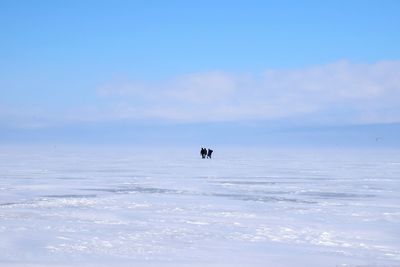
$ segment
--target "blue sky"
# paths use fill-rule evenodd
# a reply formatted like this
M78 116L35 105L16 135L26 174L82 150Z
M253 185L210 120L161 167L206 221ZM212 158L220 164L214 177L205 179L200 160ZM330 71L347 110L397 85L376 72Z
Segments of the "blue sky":
M176 1L20 1L2 0L0 4L0 128L9 130L38 129L42 131L61 126L63 135L83 124L97 125L110 124L109 132L120 127L112 126L122 122L132 127L143 125L228 123L257 124L261 127L272 124L290 126L331 126L400 123L400 26L400 1Z

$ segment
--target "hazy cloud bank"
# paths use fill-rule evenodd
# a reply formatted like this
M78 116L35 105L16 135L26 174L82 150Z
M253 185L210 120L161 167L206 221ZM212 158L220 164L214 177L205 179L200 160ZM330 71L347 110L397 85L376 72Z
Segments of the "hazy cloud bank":
M259 74L245 73L231 73L220 71L188 74L158 82L130 81L113 81L98 88L97 93L104 105L87 108L85 114L87 118L100 119L145 119L149 118L187 122L201 122L243 120L252 119L282 119L295 118L324 123L377 123L400 122L400 61L385 61L372 64L358 64L342 61L335 63L300 69L280 70L267 70Z
M0 107L0 119L3 126L30 128L41 128L83 122L110 122L122 120L157 121L191 123L260 120L273 120L313 124L339 125L343 124L392 123L400 122L400 61L384 61L371 64L358 64L342 61L330 64L297 69L276 70L272 69L257 73L233 73L221 71L215 71L187 74L160 81L120 80L111 80L95 89L93 96L85 105L68 106L63 103L52 103L51 107L37 105L32 107L11 105Z

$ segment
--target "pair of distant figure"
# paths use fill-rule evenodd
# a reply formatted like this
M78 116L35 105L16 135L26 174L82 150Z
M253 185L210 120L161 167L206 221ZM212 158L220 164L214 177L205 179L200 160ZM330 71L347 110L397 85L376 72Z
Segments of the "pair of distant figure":
M200 153L203 159L207 157L206 156L211 159L212 154L213 150L204 148L201 148L201 149Z

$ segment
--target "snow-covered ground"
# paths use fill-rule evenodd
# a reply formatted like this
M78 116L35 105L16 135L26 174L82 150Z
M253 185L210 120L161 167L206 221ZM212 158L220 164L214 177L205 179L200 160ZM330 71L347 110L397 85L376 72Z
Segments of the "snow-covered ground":
M366 150L308 150L222 149L214 148L214 159L200 159L199 151L186 149L163 149L159 151L128 148L124 149L64 148L56 147L22 148L2 147L0 151L0 266L225 266L319 266L400 266L400 151Z

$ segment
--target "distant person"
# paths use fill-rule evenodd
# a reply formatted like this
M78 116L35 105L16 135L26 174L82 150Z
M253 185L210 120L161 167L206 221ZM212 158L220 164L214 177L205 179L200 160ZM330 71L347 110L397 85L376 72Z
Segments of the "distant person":
M206 148L201 148L201 152L200 153L203 159L206 157L207 152Z
M206 158L207 154L207 150L205 147L203 150L203 158Z
M213 152L214 151L209 148L207 154L207 158L208 158L212 159L211 158Z

